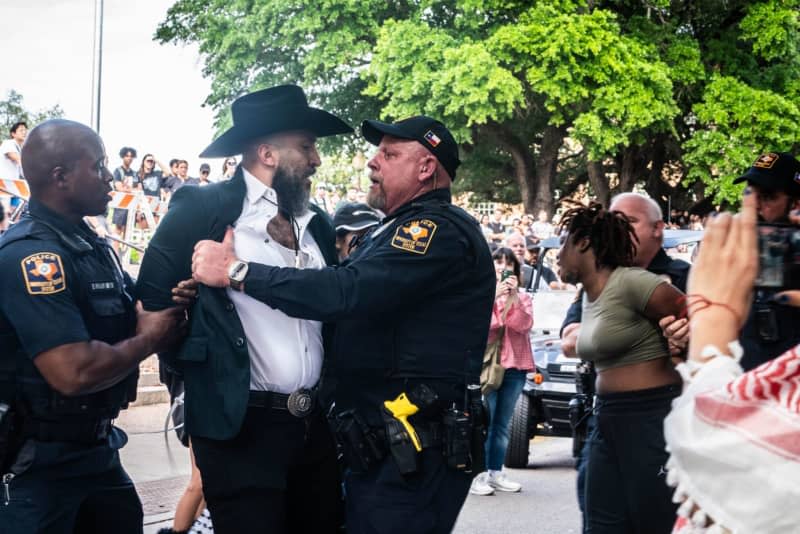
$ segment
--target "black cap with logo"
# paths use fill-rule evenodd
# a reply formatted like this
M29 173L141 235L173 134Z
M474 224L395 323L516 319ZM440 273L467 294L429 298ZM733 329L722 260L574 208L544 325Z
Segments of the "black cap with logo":
M374 120L366 120L362 122L361 131L364 138L373 145L378 145L385 134L396 138L414 140L420 143L436 157L448 173L451 179L455 179L456 170L460 164L458 152L458 145L449 130L439 121L427 116L420 115L408 118L392 124Z
M791 153L767 153L759 156L745 174L735 180L734 183L746 182L768 190L781 191L795 197L800 197L800 163Z

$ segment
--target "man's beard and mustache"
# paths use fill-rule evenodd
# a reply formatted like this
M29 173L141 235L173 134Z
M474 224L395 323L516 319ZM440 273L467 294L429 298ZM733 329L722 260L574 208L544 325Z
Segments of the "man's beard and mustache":
M291 217L297 217L303 214L307 209L310 196L310 190L307 178L314 173L313 169L303 177L292 169L288 169L278 166L273 177L272 186L276 193L280 211Z
M385 208L386 198L383 190L381 181L376 181L376 188L370 188L367 195L367 204L374 209L379 210L383 212Z

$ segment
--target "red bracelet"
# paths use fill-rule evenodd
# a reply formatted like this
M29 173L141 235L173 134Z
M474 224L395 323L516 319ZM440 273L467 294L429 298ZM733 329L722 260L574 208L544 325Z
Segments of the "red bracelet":
M726 309L733 315L737 322L737 326L742 324L738 313L729 305L725 303L712 301L700 294L691 294L682 296L679 300L680 304L686 303L680 315L681 318L688 317L692 314L706 309L712 306L718 306Z

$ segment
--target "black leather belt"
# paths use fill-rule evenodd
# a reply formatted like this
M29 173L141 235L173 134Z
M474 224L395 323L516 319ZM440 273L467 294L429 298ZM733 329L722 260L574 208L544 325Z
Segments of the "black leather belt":
M286 394L268 391L255 391L251 390L249 393L248 407L266 408L287 411L295 417L304 418L314 410L316 398L315 390L301 389L290 394Z
M68 442L86 444L95 444L106 439L111 431L113 420L105 418L100 419L80 420L66 420L62 422L39 421L31 419L25 420L22 431L24 437L46 442Z

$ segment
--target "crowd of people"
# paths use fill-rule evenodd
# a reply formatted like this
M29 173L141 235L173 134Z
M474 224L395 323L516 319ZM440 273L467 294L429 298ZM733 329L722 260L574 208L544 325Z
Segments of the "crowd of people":
M334 114L309 106L302 88L287 84L246 94L232 104L233 125L200 154L225 161L215 180L207 164L191 179L184 159L164 164L148 153L135 171L136 149L121 148L122 165L111 172L101 139L89 127L59 118L36 126L20 147L20 161L31 192L28 209L0 238L0 472L3 487L0 524L14 532L142 532L142 506L117 453L128 438L112 421L135 397L139 362L157 352L172 398L182 394L193 475L169 532L187 532L206 505L216 533L267 532L449 533L469 492L481 496L524 489L503 469L513 409L534 364L529 335L537 320L533 305L540 291L580 287L561 330L563 354L593 363L596 376L589 437L578 461L577 492L586 534L615 533L790 532L800 520L797 507L800 365L800 291L790 291L798 254L790 255L784 284L765 287L756 281L761 244L756 222L800 225L800 164L790 153L764 153L739 180L746 182L741 215L711 217L695 266L669 257L662 248L666 222L656 201L630 192L614 197L608 209L596 203L568 208L552 223L545 212L506 220L501 210L479 217L453 205L450 190L460 164L458 146L445 124L423 114L393 123L365 119L360 134L377 149L369 163L371 187L364 197L353 189L337 207L326 191L312 191L310 178L321 163L316 139L354 131ZM105 213L112 189L171 200L149 244L135 283L109 244L83 221ZM555 235L561 240L557 263L548 267L539 255L542 241Z

